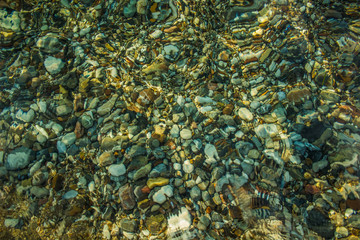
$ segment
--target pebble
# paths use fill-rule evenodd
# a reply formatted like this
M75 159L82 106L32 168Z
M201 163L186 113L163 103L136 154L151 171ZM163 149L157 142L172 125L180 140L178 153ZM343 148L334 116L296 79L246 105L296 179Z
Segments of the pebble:
M55 75L61 72L62 69L64 68L65 64L62 60L62 59L57 58L50 56L48 56L45 60L44 65L46 69L50 74Z
M113 164L109 166L108 171L112 176L117 177L124 175L126 172L126 166L123 164Z
M167 185L162 187L153 195L153 201L159 204L163 204L167 199L168 196L169 198L173 196L173 187L171 185Z
M16 118L24 122L27 122L28 123L33 121L35 117L35 113L33 109L28 110L30 111L25 112L20 109L16 114Z
M71 144L75 143L76 139L76 134L73 132L69 133L68 133L64 135L61 141L63 143L67 146L71 145Z
M194 167L190 162L189 160L185 160L183 164L183 169L185 173L192 173L194 169Z
M99 156L97 160L97 164L100 166L106 166L110 165L115 162L115 158L113 154L110 152L105 152L103 153Z
M182 129L180 132L180 137L185 140L191 139L192 137L192 131L188 129Z
M115 104L116 100L117 100L118 96L117 94L114 94L107 102L102 105L97 109L97 113L101 116L103 116L111 112L112 109Z
M252 113L246 108L241 108L238 110L238 114L240 118L248 122L252 121L253 119L254 118Z
M24 168L29 165L30 162L32 158L32 150L28 148L24 147L20 147L10 152L6 159L5 165L7 170L19 170Z

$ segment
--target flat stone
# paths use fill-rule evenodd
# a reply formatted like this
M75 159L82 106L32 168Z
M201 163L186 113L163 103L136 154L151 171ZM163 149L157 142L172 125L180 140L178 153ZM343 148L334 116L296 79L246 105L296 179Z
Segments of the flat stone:
M35 113L33 109L28 110L30 111L25 112L20 109L16 114L16 118L24 122L32 122L35 117Z
M130 158L132 158L143 155L146 155L147 152L145 148L139 145L133 145L127 154Z
M169 183L169 179L168 178L158 177L156 178L149 178L147 182L147 186L151 189L157 186L163 186L168 184Z
M121 219L120 222L120 227L123 231L130 232L136 232L137 230L137 222L133 219Z
M57 58L50 56L48 56L45 60L44 65L47 71L51 74L58 74L62 70L65 65L65 64L62 60L62 59Z
M329 165L328 161L325 158L324 160L318 161L313 163L312 168L312 169L314 172L318 172L323 169Z
M32 195L36 195L34 196L38 198L43 198L49 195L49 190L44 187L33 186L34 187L31 187L30 192Z
M10 227L15 228L19 223L20 222L19 219L11 219L7 218L9 219L5 219L4 224L5 227Z
M102 153L99 157L97 161L98 165L102 166L106 166L112 164L114 161L115 163L115 158L112 152L106 152Z
M118 177L124 175L126 172L126 168L124 164L113 164L109 166L108 171L112 176Z
M326 90L321 90L320 95L320 99L321 99L329 103L338 103L340 100L340 95L338 94L333 90L329 89L324 89Z
M266 60L272 51L272 50L271 48L267 48L261 55L259 59L259 62L262 63Z
M185 173L189 173L193 172L194 168L194 165L192 164L191 163L189 160L185 160L183 165L183 169Z
M62 142L67 146L71 145L71 144L75 143L76 139L76 134L74 132L70 132L72 133L69 133L63 136L62 140L60 141Z
M136 203L133 189L130 184L125 184L127 185L123 186L119 189L119 194L121 205L122 206L124 210L129 210L133 209L136 205Z
M5 164L7 170L19 170L25 168L30 163L32 152L32 150L28 148L24 147L20 147L12 151L7 157Z
M173 196L173 190L172 186L168 185L167 185L165 186L164 186L158 191L153 195L153 201L159 204L163 204L166 200L168 196L169 198Z
M134 175L134 181L138 181L137 180L145 177L150 173L151 169L151 163L149 163L147 164L136 171Z
M278 130L276 125L274 124L260 124L262 125L258 125L255 129L255 132L258 137L263 138L274 137L278 134Z
M248 109L243 107L244 108L240 108L238 111L238 114L240 118L248 122L252 121L254 117L253 116L253 115Z
M191 139L192 137L192 131L188 129L182 129L180 132L180 137L185 140Z
M72 112L72 108L70 106L66 105L61 105L56 108L56 112L57 116L65 116L71 113Z
M117 94L114 94L107 102L102 105L97 109L97 113L101 116L105 115L111 112L112 109L115 104L116 100L117 100L118 96Z
M42 51L46 53L55 54L53 53L58 53L61 49L63 47L59 40L57 35L52 33L49 33L44 36L39 38L37 42L36 41L36 46Z

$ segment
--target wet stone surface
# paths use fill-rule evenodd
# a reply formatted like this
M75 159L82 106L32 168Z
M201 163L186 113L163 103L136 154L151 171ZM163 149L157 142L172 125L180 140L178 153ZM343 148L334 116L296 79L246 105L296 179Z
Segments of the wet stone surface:
M79 0L75 1L55 1L3 0L0 4L0 239L277 239L359 239L360 190L359 185L360 161L360 43L359 1L305 1L297 0L209 1L142 0L110 1Z

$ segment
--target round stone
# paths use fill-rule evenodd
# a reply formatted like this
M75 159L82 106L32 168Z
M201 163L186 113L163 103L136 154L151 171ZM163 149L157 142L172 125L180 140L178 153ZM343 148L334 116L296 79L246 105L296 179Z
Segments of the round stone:
M126 168L124 164L114 164L109 166L108 171L112 176L117 177L124 175L126 172Z
M194 168L193 164L190 164L192 163L188 160L186 160L185 162L184 160L183 169L185 173L189 173L193 172Z
M192 135L192 131L188 129L183 129L180 131L180 135L182 139L186 140L191 139Z

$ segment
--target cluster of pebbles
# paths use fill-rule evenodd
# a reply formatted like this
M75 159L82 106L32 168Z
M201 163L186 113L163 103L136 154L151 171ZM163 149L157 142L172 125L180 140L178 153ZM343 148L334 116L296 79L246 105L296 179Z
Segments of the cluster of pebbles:
M360 229L360 112L360 6L358 1L310 0L199 0L106 0L24 0L20 1L0 1L0 221L0 239L294 239L359 239Z

